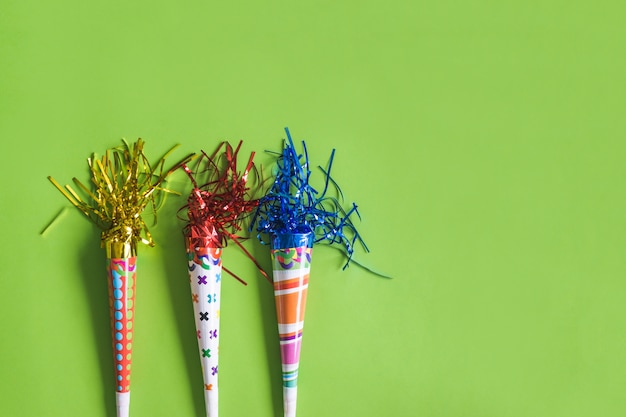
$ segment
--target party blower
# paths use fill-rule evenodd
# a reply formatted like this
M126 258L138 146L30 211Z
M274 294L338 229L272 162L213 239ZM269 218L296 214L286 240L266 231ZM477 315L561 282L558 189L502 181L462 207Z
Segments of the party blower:
M304 156L297 154L289 129L285 128L287 138L282 153L278 155L275 181L265 196L261 198L253 220L262 242L270 244L273 270L273 280L282 365L284 412L284 417L294 417L296 412L298 373L313 244L322 242L340 244L345 248L348 260L344 268L349 265L356 243L368 250L350 219L351 214L359 215L355 204L346 212L336 198L326 195L331 184L341 193L330 173L334 156L333 149L327 170L319 167L325 176L324 190L319 194L309 183L311 174L306 146L303 141Z
M193 184L187 205L180 210L186 210L188 222L184 229L187 251L191 291L200 359L202 364L206 412L208 417L218 417L218 365L222 268L244 284L246 283L223 266L221 257L223 249L229 240L233 241L255 264L261 273L269 280L268 276L241 243L242 238L236 234L241 228L242 221L257 208L258 200L251 198L254 191L249 188L251 174L254 182L259 179L253 164L254 153L251 154L243 173L237 170L237 158L242 142L240 142L235 151L229 143L223 142L211 157L203 152L194 171L186 165L182 166Z
M164 170L165 159L176 147L172 148L155 165L150 165L143 151L145 141L138 139L133 145L124 142L124 146L107 150L102 159L88 158L92 184L96 187L92 191L76 178L72 179L87 197L84 201L73 188L67 184L64 189L53 177L48 177L60 192L91 221L101 229L102 247L106 248L109 299L111 318L116 384L117 417L125 417L129 416L131 370L137 257L137 244L140 242L154 247L154 242L142 217L145 208L150 204L155 215L157 210L157 199L163 192L175 193L161 186L168 175L192 159L195 155L189 155L168 170Z

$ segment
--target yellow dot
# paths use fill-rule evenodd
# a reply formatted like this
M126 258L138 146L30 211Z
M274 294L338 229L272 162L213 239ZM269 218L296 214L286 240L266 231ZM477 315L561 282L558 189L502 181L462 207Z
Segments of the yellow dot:
M130 340L132 339L132 332L128 332L127 335L127 339Z

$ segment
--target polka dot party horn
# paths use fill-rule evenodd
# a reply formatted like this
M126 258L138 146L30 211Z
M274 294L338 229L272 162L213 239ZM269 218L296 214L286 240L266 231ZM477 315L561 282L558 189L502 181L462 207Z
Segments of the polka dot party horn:
M349 260L344 267L348 266L357 241L367 251L366 247L350 219L351 214L358 214L356 204L347 213L336 198L327 196L330 184L340 192L330 174L334 153L333 149L327 170L320 168L326 178L323 191L319 193L308 183L311 175L306 147L303 141L304 155L298 155L288 129L285 129L287 136L283 151L277 158L275 181L265 196L261 198L253 220L262 242L270 244L273 269L273 280L282 366L284 417L296 417L298 374L311 262L312 248L316 242L337 243L345 248Z
M258 200L251 198L254 191L249 188L251 174L256 173L253 162L254 152L250 157L243 173L237 171L237 158L242 141L234 151L229 143L223 142L211 157L203 152L194 171L186 165L183 166L193 185L187 204L181 209L186 211L188 221L184 230L188 259L188 265L199 355L202 366L206 413L210 417L218 417L218 367L222 268L244 284L242 280L222 266L222 250L230 239L254 262L265 277L270 280L253 257L241 244L242 237L235 234L241 230L241 222L258 206ZM254 183L259 179L259 175L252 175Z
M161 186L167 176L192 159L194 155L188 156L168 170L164 169L165 159L176 147L172 148L155 164L151 165L143 152L145 142L139 138L133 145L124 142L124 146L107 150L101 159L92 158L88 159L91 181L95 187L91 190L77 179L73 179L79 190L87 196L84 200L69 184L63 187L52 177L48 177L64 196L90 220L101 229L102 245L105 249L107 258L108 286L113 342L113 348L116 384L117 417L125 417L129 416L132 349L133 345L135 294L137 271L137 244L141 242L154 247L154 242L141 216L149 204L156 216L157 198L163 192L175 193Z

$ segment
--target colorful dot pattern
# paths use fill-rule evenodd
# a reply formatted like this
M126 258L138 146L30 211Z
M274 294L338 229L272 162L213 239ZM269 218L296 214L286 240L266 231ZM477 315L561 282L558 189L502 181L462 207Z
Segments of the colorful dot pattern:
M221 275L222 269L221 248L188 248L188 260L191 291L191 299L193 304L199 353L203 371L204 387L205 391L209 391L216 395L217 390L219 339L220 308Z
M116 391L122 393L129 392L130 388L133 332L136 271L136 257L129 258L112 258L107 260L107 266L109 281L109 300L111 317L116 386Z

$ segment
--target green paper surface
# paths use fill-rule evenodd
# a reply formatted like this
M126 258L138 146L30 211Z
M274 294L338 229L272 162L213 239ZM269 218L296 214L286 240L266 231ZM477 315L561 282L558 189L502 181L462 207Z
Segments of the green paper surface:
M0 6L0 164L1 287L0 416L114 416L114 380L104 255L97 230L71 206L43 237L39 233L68 202L45 178L50 174L62 184L88 180L87 157L121 143L120 138L146 140L146 155L154 161L175 143L183 144L170 161L201 149L212 152L221 140L244 141L242 153L255 151L269 174L273 157L263 150L280 151L286 125L296 141L305 139L313 164L326 165L332 147L337 149L332 173L350 203L356 201L363 219L357 226L372 253L356 253L356 260L395 278L387 281L353 265L343 272L340 252L316 246L310 281L299 378L298 416L576 417L625 415L626 357L626 120L625 5L616 1L466 2L374 1L310 2L111 1L107 2L4 0ZM203 416L204 403L182 231L176 212L185 199L169 196L152 231L157 247L138 249L131 416ZM224 250L223 264L250 283L247 288L224 275L221 304L220 411L221 416L282 416L280 357L272 288L233 244ZM250 240L245 244L268 271L270 267L269 249ZM167 186L184 191L190 187L182 171Z

